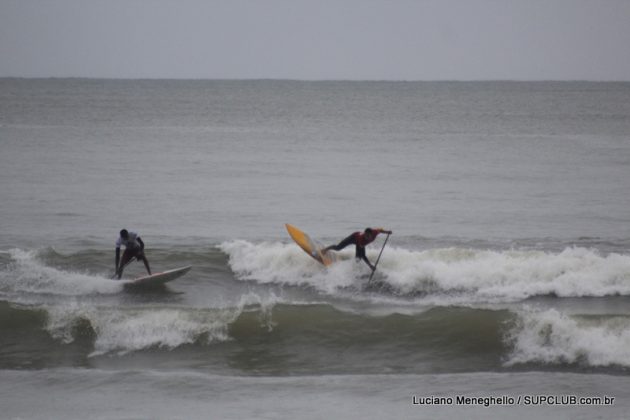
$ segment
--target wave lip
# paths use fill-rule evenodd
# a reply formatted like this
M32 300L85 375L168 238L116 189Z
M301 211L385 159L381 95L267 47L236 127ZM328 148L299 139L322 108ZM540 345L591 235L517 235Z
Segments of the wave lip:
M529 309L522 312L508 335L508 342L512 347L512 352L508 355L505 366L514 366L519 364L540 363L552 365L575 364L598 367L615 366L630 367L630 315L608 316L570 316L553 309L538 311Z
M274 326L271 315L278 298L274 296L263 298L255 294L246 294L235 305L216 308L167 307L152 305L129 307L94 306L90 304L78 303L41 307L46 313L46 322L44 328L53 338L65 344L73 343L79 336L92 336L94 350L89 357L111 353L122 355L131 352L157 348L172 350L181 346L192 344L208 345L232 340L229 329L244 313L254 308L259 312L258 321L259 327L271 330Z
M48 308L48 318L45 328L52 337L66 344L73 342L79 334L86 334L86 331L77 332L77 328L87 329L95 335L94 350L89 356L96 356L112 352L120 354L152 348L172 349L186 344L220 342L228 340L227 326L240 314L238 310L221 310L147 307L139 308L97 308L86 305L71 305Z

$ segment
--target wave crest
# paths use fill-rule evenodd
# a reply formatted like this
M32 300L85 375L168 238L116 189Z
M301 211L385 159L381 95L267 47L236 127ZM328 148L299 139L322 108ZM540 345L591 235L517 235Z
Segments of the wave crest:
M517 322L508 335L508 340L513 348L507 359L506 366L529 363L560 364L580 364L599 367L604 366L617 365L626 367L630 366L630 317L626 315L608 316L570 316L555 309L551 309L543 311L525 311L519 315Z
M434 296L457 297L457 303L498 302L514 302L541 295L552 295L560 297L598 297L614 295L630 295L630 256L615 254L602 255L595 250L573 247L565 249L559 253L525 250L492 251L463 248L448 248L418 251L392 247L385 250L378 268L378 281L384 285L383 289L402 296ZM341 289L349 287L364 289L369 270L363 263L355 264L352 251L345 250L340 253L342 261L327 268L321 266L293 244L271 243L255 243L239 240L224 243L219 247L230 256L228 263L238 279L255 281L261 283L278 283L294 285L307 285L327 293L336 293ZM376 258L378 250L370 250L367 255L372 261Z

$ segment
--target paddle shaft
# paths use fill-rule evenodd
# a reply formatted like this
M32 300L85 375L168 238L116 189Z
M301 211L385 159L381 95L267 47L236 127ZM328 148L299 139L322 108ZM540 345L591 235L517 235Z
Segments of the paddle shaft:
M125 268L132 262L137 258L133 257L128 261L126 262L124 266L120 267L119 271L120 270L123 270ZM114 275L109 279L113 279L118 275L118 271L114 273Z
M369 283L372 279L373 276L375 272L386 244L389 238L390 234L387 234L387 236L385 240L381 250L374 265L374 269L373 269L369 279L368 282Z

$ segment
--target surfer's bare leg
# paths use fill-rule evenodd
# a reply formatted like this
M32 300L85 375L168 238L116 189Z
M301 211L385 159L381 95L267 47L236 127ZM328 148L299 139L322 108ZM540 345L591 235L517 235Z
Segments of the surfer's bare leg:
M138 254L137 258L142 260L149 275L151 275L152 274L150 268L149 263L147 259L143 253L139 255Z

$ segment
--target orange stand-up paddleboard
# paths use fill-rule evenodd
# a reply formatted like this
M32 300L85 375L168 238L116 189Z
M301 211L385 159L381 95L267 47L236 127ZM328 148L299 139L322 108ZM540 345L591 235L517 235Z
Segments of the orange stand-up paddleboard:
M321 250L323 248L320 244L313 240L305 233L294 226L286 223L286 229L291 237L306 253L323 265L328 266L336 261L336 255L333 253L322 253Z

